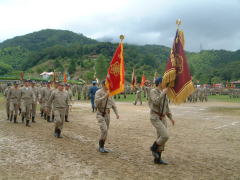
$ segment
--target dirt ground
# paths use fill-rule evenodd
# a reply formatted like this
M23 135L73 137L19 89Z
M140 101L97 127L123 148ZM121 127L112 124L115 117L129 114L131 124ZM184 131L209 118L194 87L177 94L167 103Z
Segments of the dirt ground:
M173 128L169 122L169 130L170 138L166 146L166 150L163 154L163 159L169 162L167 166L154 164L149 148L156 136L155 131L150 122L149 117L149 109L146 102L141 106L134 106L130 103L117 103L120 114L120 119L116 120L115 116L112 112L109 136L106 147L113 151L108 154L100 154L97 149L99 130L95 114L91 112L89 103L83 102L76 102L73 107L69 118L70 122L64 124L63 135L64 139L58 139L53 136L53 123L49 123L37 116L37 122L30 127L26 127L21 123L13 124L6 120L5 110L0 111L0 180L70 180L89 179L110 180L114 179L125 180L150 180L154 179L158 180L163 179L186 180L190 179L195 180L233 180L240 179L240 119L238 114L222 112L216 111L217 107L240 108L240 104L234 103L223 103L215 102L188 104L184 104L180 106L171 105L171 109L177 124ZM210 109L215 108L214 112Z

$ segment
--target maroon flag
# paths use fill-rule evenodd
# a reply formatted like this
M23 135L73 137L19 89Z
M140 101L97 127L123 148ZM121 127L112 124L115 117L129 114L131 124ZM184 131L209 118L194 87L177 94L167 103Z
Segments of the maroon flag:
M167 94L169 98L173 103L178 104L179 104L185 101L187 97L193 93L194 91L194 87L187 62L187 59L184 52L184 36L183 32L178 29L174 40L173 46L171 50L169 59L167 63L166 70L163 77L163 87L170 87L168 92Z

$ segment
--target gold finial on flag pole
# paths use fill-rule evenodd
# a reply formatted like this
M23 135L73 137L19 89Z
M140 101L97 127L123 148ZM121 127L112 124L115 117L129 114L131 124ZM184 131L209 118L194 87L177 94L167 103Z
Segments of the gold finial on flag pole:
M120 37L119 37L121 41L122 42L124 38L124 35L120 35Z
M177 27L178 29L181 24L181 20L179 19L176 20Z

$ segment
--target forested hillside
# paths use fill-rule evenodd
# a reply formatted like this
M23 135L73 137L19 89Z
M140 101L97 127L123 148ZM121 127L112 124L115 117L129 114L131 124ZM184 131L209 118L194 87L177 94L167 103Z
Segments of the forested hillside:
M77 34L70 31L47 29L10 39L0 43L0 74L5 75L14 72L23 71L36 75L44 71L51 71L53 70L62 72L65 71L70 73L72 78L82 78L89 81L93 79L95 71L98 78L101 79L105 77L107 68L117 44L106 42L99 42L86 37L81 34ZM200 81L200 83L214 83L229 80L235 80L240 79L240 50L233 52L222 50L213 50L209 51L202 51L199 53L193 53L187 52L187 56L190 64L190 68L194 79ZM132 69L135 68L135 71L138 77L138 81L140 81L142 73L146 75L151 81L156 70L161 75L164 71L167 59L169 54L170 48L157 45L149 45L141 46L126 44L124 44L124 53L126 68L126 79L130 82Z

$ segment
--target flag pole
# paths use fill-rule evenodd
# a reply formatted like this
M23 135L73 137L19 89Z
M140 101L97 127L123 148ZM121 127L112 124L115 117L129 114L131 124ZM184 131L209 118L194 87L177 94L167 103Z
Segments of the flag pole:
M107 105L109 97L107 97L106 103L104 109L103 116L105 116L106 112ZM120 37L120 43L122 43L124 38L124 35L120 35L119 39Z
M161 115L163 115L165 103L166 101L166 95L165 93L163 103L163 107L161 113ZM181 25L181 20L179 19L176 20L177 30L179 30L179 26ZM168 89L169 84L167 84L166 86ZM174 43L175 43L175 42L174 41Z

